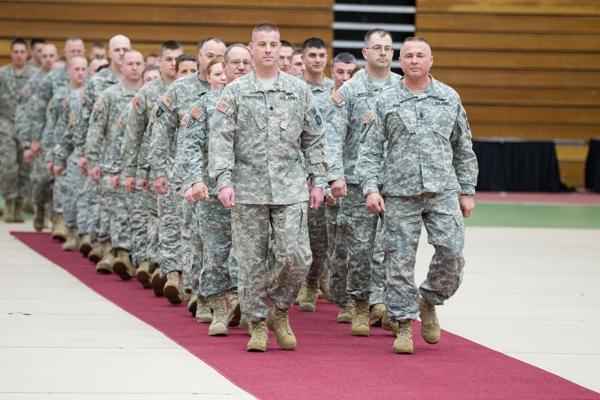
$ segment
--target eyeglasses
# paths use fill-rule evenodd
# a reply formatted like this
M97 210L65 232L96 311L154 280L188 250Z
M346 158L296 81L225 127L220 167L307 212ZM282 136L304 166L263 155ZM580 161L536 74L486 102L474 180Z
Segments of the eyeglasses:
M368 49L372 50L376 52L381 52L383 49L386 53L393 52L393 48L391 46L387 46L375 45L371 47L365 47Z
M230 64L236 67L238 67L241 65L243 65L245 67L249 67L251 66L251 62L246 60L242 61L243 60L230 60L232 61L227 61L227 64Z

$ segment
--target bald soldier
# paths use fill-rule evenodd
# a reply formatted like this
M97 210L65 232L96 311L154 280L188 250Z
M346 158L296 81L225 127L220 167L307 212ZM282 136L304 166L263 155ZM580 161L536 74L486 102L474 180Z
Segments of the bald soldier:
M450 87L432 77L429 72L433 62L430 46L424 38L410 37L403 42L400 53L400 63L405 76L377 98L374 111L368 111L364 117L363 132L356 172L366 198L366 208L370 214L384 214L384 231L382 244L384 251L384 264L387 278L385 291L387 308L396 336L393 346L394 353L413 353L411 321L421 317L421 336L427 343L434 344L440 340L441 331L435 309L456 292L462 280L464 261L462 254L464 242L464 217L469 217L475 205L473 198L477 181L478 165L472 148L471 131L459 95ZM428 240L435 248L426 279L418 289L414 282L414 270L417 247L423 223L427 229Z
M319 209L323 196L322 188L326 167L324 161L322 135L322 119L314 104L311 92L304 82L279 71L280 32L275 25L261 23L254 28L249 46L254 60L254 72L237 79L225 88L211 120L211 134L209 138L209 173L216 181L219 201L227 208L232 208L232 226L233 244L239 265L239 292L243 319L250 323L251 337L247 345L247 351L266 351L268 347L267 328L273 330L282 349L291 350L296 348L297 342L289 323L288 313L311 263L311 256L307 225L308 200L312 209ZM273 262L269 261L270 229L273 236ZM309 195L307 181L307 173L313 187ZM271 310L269 300L274 304Z

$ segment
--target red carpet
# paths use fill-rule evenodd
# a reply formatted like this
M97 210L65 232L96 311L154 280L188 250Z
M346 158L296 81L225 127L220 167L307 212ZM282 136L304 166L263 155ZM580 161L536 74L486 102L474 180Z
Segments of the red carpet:
M445 399L545 399L600 399L600 395L552 374L511 358L455 335L445 332L439 345L431 346L422 341L415 324L415 354L411 356L394 355L391 351L393 339L390 333L374 327L371 338L357 338L350 336L349 325L335 323L336 308L326 303L320 303L317 313L302 313L296 310L291 313L291 321L299 342L298 350L291 352L278 350L274 336L270 337L271 350L263 354L245 352L248 335L239 329L234 329L229 337L211 339L207 335L207 325L196 323L184 306L170 306L165 299L155 297L150 290L145 290L135 281L122 282L117 276L103 276L96 274L92 265L78 253L64 253L48 234L32 233L12 233L15 237L74 276L86 285L123 309L157 329L217 370L237 385L261 399Z

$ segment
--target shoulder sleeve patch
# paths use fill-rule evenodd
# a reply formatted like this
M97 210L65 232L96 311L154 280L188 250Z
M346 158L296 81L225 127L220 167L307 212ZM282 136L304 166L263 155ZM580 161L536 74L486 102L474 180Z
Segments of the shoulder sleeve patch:
M340 91L334 90L331 96L331 100L338 106L340 106L344 104L345 103L345 99L344 98L339 92Z
M195 106L193 106L190 113L192 118L197 119L201 119L203 113L201 109Z
M161 98L161 102L168 108L170 108L172 103L170 98L168 96L164 95Z
M222 100L219 100L216 105L216 110L227 115L230 108L230 105L226 102Z

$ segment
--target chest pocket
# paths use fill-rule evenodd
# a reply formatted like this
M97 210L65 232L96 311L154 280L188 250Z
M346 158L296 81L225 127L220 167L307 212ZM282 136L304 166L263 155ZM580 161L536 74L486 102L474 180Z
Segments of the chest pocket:
M264 109L264 104L256 103L252 105L255 106L251 109L242 103L239 107L238 112L238 123L243 126L254 125L254 127L260 131L266 130L267 126L267 115Z

